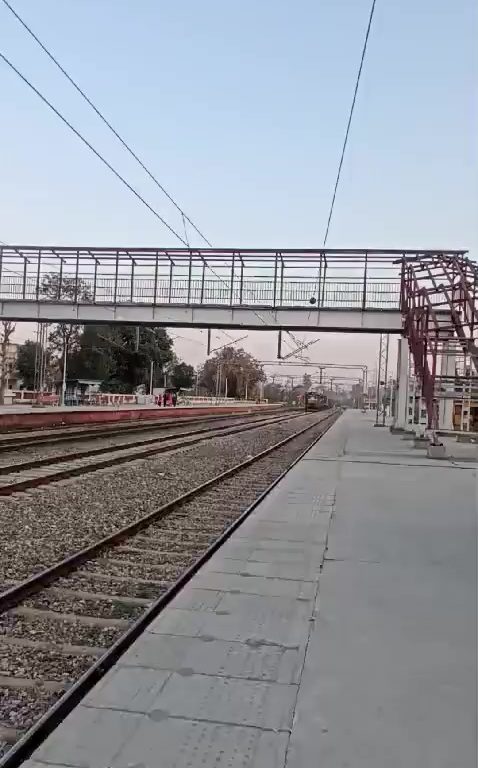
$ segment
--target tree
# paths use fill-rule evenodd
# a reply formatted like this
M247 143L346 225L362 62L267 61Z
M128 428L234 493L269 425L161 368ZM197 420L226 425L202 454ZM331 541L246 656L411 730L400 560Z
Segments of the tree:
M43 296L54 301L64 301L71 302L92 300L92 294L88 283L80 278L63 277L58 273L49 273L43 276L40 291ZM79 351L80 342L81 326L76 324L58 323L53 328L49 335L49 350L56 362L60 374L67 362L68 355Z
M250 397L253 393L256 386L260 381L265 381L265 374L260 363L243 349L237 349L231 346L227 346L216 352L212 357L207 360L200 373L200 381L210 394L215 394L218 383L221 394L226 391L226 379L227 381L227 392L228 396L239 398L244 397Z
M274 382L270 382L265 385L264 390L264 397L270 402L282 402L287 399L286 392L283 386Z
M176 362L172 370L171 381L173 386L179 389L187 389L192 387L195 377L195 372L193 366L189 365L184 362Z
M182 387L190 387L194 379L194 370L185 363L179 362L174 354L172 339L163 328L120 326L102 326L88 325L83 327L76 325L56 324L49 335L49 349L61 373L65 344L68 355L68 377L94 379L102 381L101 390L119 393L131 393L137 386L144 385L149 390L151 367L152 361L156 381L163 383L163 374L169 370L175 386ZM33 386L34 375L36 344L30 341L21 348L21 372L27 386ZM53 293L55 289L52 282L49 289Z
M27 389L32 390L35 385L35 372L36 362L40 353L40 344L31 340L28 340L18 347L17 360L17 367L20 377L23 382L23 386Z
M312 379L309 373L304 373L303 378L303 388L307 393L310 389L312 385Z
M103 391L120 392L131 392L139 385L149 386L151 362L156 375L166 372L174 358L172 339L163 328L142 327L138 329L130 326L117 326L105 329L105 334L99 333L98 337L109 344L111 356L111 368L108 378L103 381L102 387Z
M15 330L15 323L9 320L2 320L0 327L0 405L4 405L5 395L5 391L7 387L9 375L12 373L12 363L9 359L8 352L11 337Z
M111 331L110 327L89 325L84 327L83 331L79 334L78 345L68 360L68 372L70 378L82 378L105 381L109 379L114 371L114 360Z
M45 297L49 298L54 301L73 302L79 301L84 302L92 301L92 293L89 285L85 280L61 276L58 272L44 274L40 287L40 293Z
M23 385L25 389L32 390L40 388L49 390L54 380L55 372L49 350L45 348L37 341L28 340L19 346L17 352L17 369ZM40 367L43 369L40 375Z
M60 363L62 361L66 345L67 351L69 355L78 352L80 348L81 326L70 324L61 323L54 325L48 336L48 347L52 357Z

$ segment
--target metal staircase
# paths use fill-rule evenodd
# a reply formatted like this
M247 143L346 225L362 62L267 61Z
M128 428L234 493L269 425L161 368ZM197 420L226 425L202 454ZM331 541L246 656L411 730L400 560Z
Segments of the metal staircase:
M478 266L463 254L437 253L402 259L401 300L401 309L404 320L404 332L408 339L416 374L421 384L422 394L426 404L428 428L435 429L438 425L438 397L440 389L441 363L449 352L450 346L455 348L457 354L468 369L471 379L475 381L478 373L478 348L475 337L478 330Z

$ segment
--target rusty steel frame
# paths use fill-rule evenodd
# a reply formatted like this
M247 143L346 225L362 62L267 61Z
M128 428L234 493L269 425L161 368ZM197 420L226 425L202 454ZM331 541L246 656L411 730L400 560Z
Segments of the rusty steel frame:
M478 349L476 335L478 324L478 266L463 253L447 252L405 259L402 263L401 308L404 319L404 332L408 339L415 371L420 383L427 410L427 425L430 430L438 427L438 404L437 385L442 378L438 370L439 360L448 353L450 344L456 354L470 359L476 372L469 376L478 382Z

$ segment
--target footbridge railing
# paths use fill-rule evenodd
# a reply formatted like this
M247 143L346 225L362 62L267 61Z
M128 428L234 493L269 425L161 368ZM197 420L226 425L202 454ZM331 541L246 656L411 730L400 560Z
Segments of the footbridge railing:
M0 247L0 301L46 302L50 301L83 304L201 305L238 307L249 306L324 309L343 309L397 311L400 307L402 270L402 261L411 256L419 258L432 252L370 249L306 249L300 250L216 249L111 248L9 245Z

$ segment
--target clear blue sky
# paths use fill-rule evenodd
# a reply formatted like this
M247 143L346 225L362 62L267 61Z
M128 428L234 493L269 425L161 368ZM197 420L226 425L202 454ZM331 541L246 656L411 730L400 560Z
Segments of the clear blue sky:
M317 246L321 244L371 0L241 0L182 0L10 0L14 6L128 140L214 244L226 246ZM478 256L477 109L478 59L472 48L478 34L477 0L378 0L329 242L329 246L425 247L468 248ZM0 239L13 242L107 245L174 245L174 239L100 164L5 65L0 61L1 116ZM0 2L0 49L38 86L175 227L181 227L177 215Z

